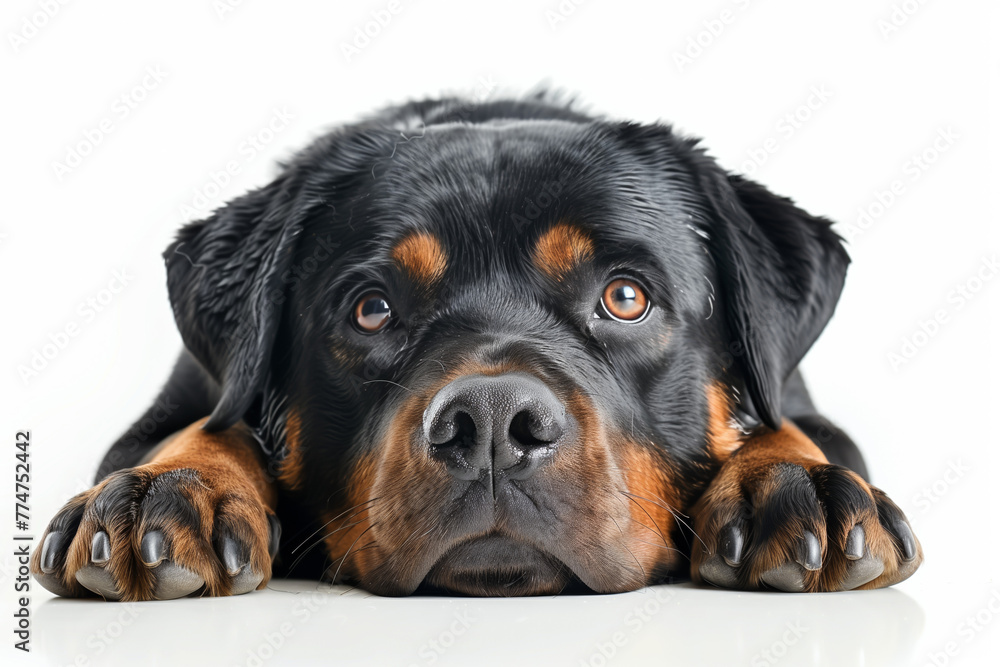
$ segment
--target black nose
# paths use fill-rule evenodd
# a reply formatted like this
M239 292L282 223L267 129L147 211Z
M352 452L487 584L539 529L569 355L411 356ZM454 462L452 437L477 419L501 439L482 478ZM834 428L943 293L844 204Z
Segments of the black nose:
M424 412L423 430L434 457L444 461L450 473L460 480L478 480L487 472L494 476L499 472L515 479L524 479L530 476L554 454L555 447L566 434L568 423L565 407L541 380L526 374L509 373L496 376L468 375L453 381L439 391Z

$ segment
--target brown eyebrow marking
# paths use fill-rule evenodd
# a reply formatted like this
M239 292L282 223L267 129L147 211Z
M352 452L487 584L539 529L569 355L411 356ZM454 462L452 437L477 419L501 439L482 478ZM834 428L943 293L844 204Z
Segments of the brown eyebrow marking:
M392 257L398 266L407 272L412 279L426 286L431 286L443 277L447 266L447 256L443 247L439 240L429 233L422 231L415 231L407 235L396 244L392 251Z
M594 254L594 244L590 237L582 230L565 222L559 222L546 231L537 241L533 253L533 262L538 269L555 280L562 280L578 265L593 258Z

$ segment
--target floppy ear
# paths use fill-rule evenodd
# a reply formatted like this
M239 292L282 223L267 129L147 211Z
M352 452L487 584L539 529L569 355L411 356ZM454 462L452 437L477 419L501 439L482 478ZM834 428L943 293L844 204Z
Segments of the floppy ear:
M753 410L764 423L775 429L780 428L782 388L786 379L818 337L832 315L842 290L849 258L829 220L811 215L799 208L789 199L775 195L759 184L741 176L725 174L720 168L703 164L699 178L711 202L713 218L711 248L725 298L725 314L730 335L736 344L732 349L741 368Z
M290 268L297 238L302 226L302 215L296 215L293 192L287 173L270 184L237 198L205 219L188 224L164 253L169 295L176 322L186 347L222 388L222 395L205 427L209 431L225 429L240 419L263 387L286 293L282 276Z

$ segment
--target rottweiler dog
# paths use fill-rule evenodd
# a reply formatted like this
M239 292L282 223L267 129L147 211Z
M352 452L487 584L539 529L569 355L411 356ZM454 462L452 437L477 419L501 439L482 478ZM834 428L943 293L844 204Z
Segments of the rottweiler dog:
M185 348L154 405L107 451L93 488L72 498L51 522L31 564L35 579L57 595L136 600L239 594L264 587L273 574L316 577L390 596L433 593L497 596L620 592L686 577L708 585L742 590L833 591L886 587L910 577L922 560L921 548L900 508L868 481L864 461L849 436L816 412L797 367L834 312L850 260L831 224L743 176L724 172L699 144L664 125L621 122L590 115L550 94L482 102L445 98L397 105L323 136L282 165L276 179L183 228L165 253L169 298Z

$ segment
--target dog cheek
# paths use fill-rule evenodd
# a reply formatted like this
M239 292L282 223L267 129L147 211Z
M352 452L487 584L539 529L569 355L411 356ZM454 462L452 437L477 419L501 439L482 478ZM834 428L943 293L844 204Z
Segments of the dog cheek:
M345 565L360 581L365 581L392 558L394 567L403 568L412 560L405 555L419 553L426 545L425 531L439 522L439 511L447 507L450 479L442 467L431 460L429 453L414 444L414 436L422 422L422 403L414 397L405 402L390 422L386 435L370 452L360 457L351 472L348 487L348 507L356 507L357 516L348 523L361 520L358 525L344 530L343 535L327 541L331 557L344 558L348 551L352 554ZM400 551L405 545L406 553ZM368 532L361 538L362 531Z
M648 577L651 572L670 570L678 566L680 555L671 537L677 528L676 519L681 509L681 495L676 473L664 453L650 443L640 443L628 437L619 436L613 438L615 454L624 473L625 495L629 510L630 520L626 531L628 546Z
M369 454L360 456L347 473L346 501L343 506L324 512L321 517L327 536L323 539L334 570L326 572L335 582L343 576L362 580L370 569L372 549L368 548L376 537L372 533L375 521L373 488L378 463L376 457Z

